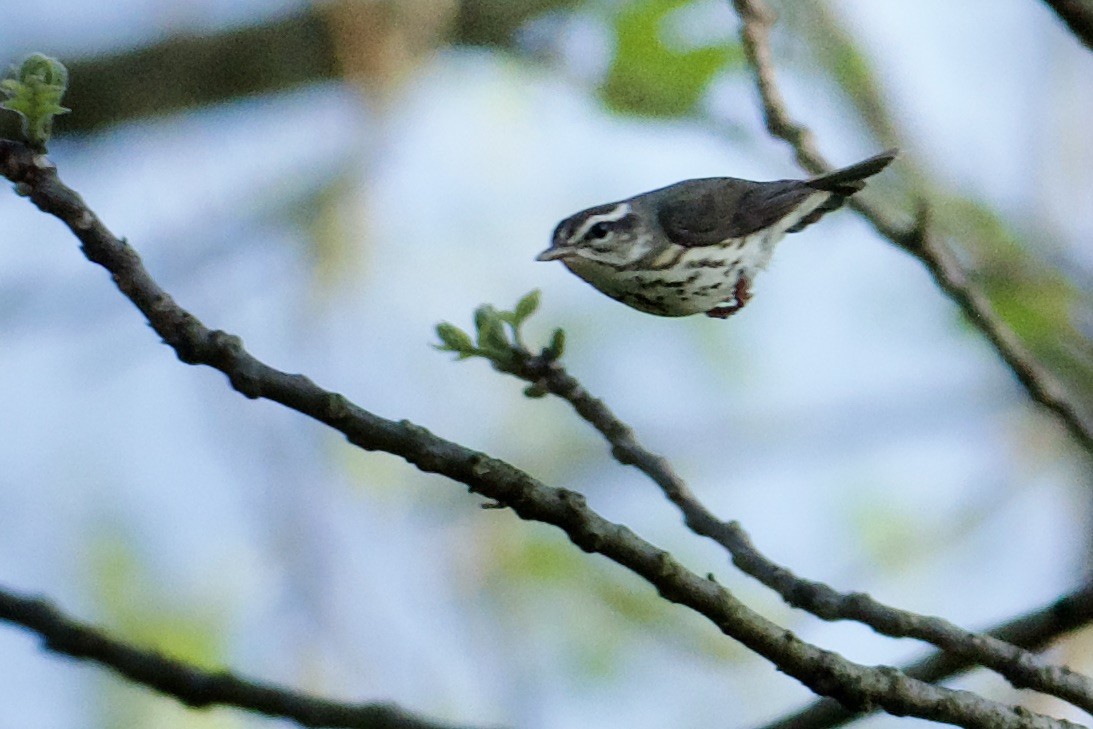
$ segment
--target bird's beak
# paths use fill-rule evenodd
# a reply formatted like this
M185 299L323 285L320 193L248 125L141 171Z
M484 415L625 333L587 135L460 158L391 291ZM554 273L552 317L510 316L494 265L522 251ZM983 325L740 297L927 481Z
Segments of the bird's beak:
M538 254L536 258L537 261L549 261L562 259L574 253L573 249L560 246L558 247L551 247Z

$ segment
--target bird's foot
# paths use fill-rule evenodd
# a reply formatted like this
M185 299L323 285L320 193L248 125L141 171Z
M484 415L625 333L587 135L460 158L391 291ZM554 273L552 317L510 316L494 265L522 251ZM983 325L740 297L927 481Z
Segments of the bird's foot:
M733 297L706 312L707 317L722 319L727 318L741 309L746 305L751 298L750 283L746 276L740 276L734 287Z

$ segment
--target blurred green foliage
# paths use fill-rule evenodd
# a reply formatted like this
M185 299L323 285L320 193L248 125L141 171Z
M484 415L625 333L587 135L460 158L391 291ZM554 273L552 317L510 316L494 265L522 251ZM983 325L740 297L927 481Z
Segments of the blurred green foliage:
M615 46L611 65L600 89L601 98L608 107L619 112L651 116L670 117L688 114L696 111L711 81L719 74L733 67L742 68L744 63L742 48L735 40L699 47L687 47L686 39L672 39L668 31L673 15L695 4L690 0L637 0L623 5L611 22Z
M866 496L846 500L844 510L849 529L855 534L857 546L873 565L878 565L894 573L921 559L923 554L931 554L939 535L932 533L923 521L926 516L921 510L906 508L905 504L897 503L892 499L881 500L869 498L870 491L864 488L860 493ZM926 533L936 541L926 540Z
M222 657L222 647L219 641L218 621L204 608L171 604L169 596L161 593L162 580L139 561L147 551L119 537L105 537L96 542L91 551L90 586L110 625L116 626L137 643L205 668L217 668Z
M901 135L890 109L880 77L868 55L826 0L803 0L784 7L785 29L796 39L803 42L803 56L795 66L798 71L829 79L856 113L868 132L872 134L878 146L886 148L900 146ZM906 158L900 164L906 169Z
M659 597L649 586L599 560L590 561L563 538L547 530L527 530L527 525L512 525L518 534L501 527L482 548L487 553L475 563L489 568L484 577L484 588L510 614L517 604L526 605L528 610L540 611L543 604L554 604L552 611L565 627L553 639L565 642L560 647L574 669L585 677L604 679L624 676L629 665L628 652L641 640L653 640L677 647L688 656L708 660L718 667L748 655L734 642L713 639L711 626L688 612L679 610ZM564 601L558 602L558 595L566 595Z
M137 646L153 649L203 668L214 669L222 666L225 649L223 638L227 633L222 619L210 605L198 598L188 599L185 604L176 603L169 593L169 585L143 561L149 551L113 528L90 546L86 584L109 629ZM218 713L216 721L189 711L178 703L116 678L111 674L101 674L105 677L99 707L102 727L131 726L184 727L238 726L238 722Z
M358 171L362 161L358 156L348 155L343 166L328 177L319 179L314 187L306 188L286 201L278 200L262 212L299 231L307 243L314 283L311 290L320 298L334 291L338 284L350 283L363 277L362 268L366 265L368 245L366 219L361 210L367 210L366 190L360 188Z
M1032 350L1080 400L1086 408L1093 408L1093 342L1075 325L1081 311L1093 314L1093 302L1065 272L1042 258L1028 243L1037 239L1035 232L1020 233L995 210L981 201L961 195L940 193L933 209L939 228L961 243L973 259L973 277L986 293L998 313Z

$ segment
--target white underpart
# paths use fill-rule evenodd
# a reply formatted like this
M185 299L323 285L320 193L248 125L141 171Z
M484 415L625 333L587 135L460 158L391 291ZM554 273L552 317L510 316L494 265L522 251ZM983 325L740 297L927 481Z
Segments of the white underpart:
M628 215L631 211L631 207L629 203L624 202L619 204L613 209L608 212L588 217L582 224L570 237L570 241L580 241L592 226L602 222L610 223L619 221Z
M829 199L831 193L819 192L810 196L798 208L771 227L757 232L747 237L746 242L738 251L738 259L745 273L752 279L759 270L763 270L769 265L775 245L786 235L787 231Z

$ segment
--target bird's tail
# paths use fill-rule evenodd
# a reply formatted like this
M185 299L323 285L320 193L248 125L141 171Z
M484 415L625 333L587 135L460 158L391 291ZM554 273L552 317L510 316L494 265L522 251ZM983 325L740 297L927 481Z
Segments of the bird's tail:
M816 190L833 193L821 205L790 228L788 232L797 232L819 219L825 214L841 207L850 196L864 188L866 179L880 172L898 156L899 149L891 149L865 160L841 169L812 178L803 183L808 187Z
M864 188L864 180L880 172L899 155L899 149L890 149L865 160L841 169L815 177L807 181L807 185L815 189L831 192L844 196L850 195Z

